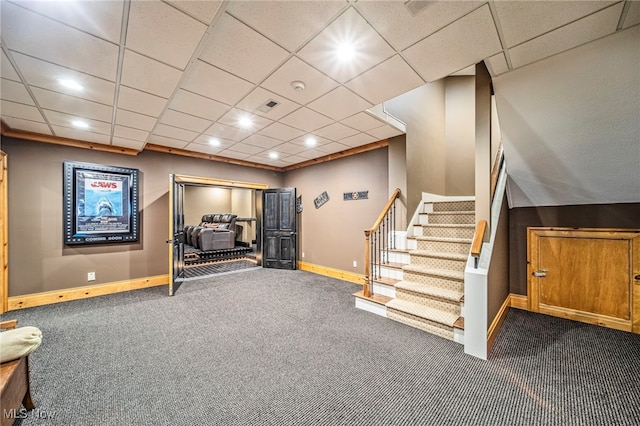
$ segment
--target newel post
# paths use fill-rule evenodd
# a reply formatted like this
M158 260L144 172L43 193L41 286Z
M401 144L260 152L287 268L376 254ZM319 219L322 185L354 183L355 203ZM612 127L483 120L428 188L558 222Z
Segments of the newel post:
M365 230L365 264L364 262L365 271L364 276L365 274L363 289L363 295L366 297L371 297L372 294L371 289L371 281L370 268L371 264L370 257L371 256L370 249L370 236L371 230Z

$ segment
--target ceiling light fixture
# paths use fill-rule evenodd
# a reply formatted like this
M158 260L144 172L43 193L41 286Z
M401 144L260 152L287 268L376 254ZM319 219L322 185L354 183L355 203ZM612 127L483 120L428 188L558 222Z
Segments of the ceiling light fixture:
M278 157L278 153L276 152L271 152L269 155L270 158L273 159L277 159Z
M253 124L253 120L248 116L242 116L238 121L239 125L244 128L251 128Z
M89 128L89 124L87 122L80 120L72 120L71 123L74 127L81 129L87 129Z
M83 86L74 80L61 78L57 80L61 85L67 88L78 91L84 90L84 86Z
M305 83L301 81L293 81L291 84L294 90L299 92L304 90L305 88Z
M305 144L309 147L311 147L315 146L317 142L316 139L312 136L308 136L305 140Z
M220 146L220 142L219 139L215 138L210 138L209 140L209 144L215 147L216 147Z
M352 44L346 42L341 44L338 48L336 52L336 54L339 60L343 62L349 61L353 58L355 54L355 50Z

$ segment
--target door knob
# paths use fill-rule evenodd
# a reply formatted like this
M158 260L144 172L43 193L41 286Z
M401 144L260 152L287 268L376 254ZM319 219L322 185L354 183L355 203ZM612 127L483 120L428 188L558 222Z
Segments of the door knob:
M548 272L548 270L544 269L542 269L538 271L534 271L532 275L535 277L546 277L546 272Z

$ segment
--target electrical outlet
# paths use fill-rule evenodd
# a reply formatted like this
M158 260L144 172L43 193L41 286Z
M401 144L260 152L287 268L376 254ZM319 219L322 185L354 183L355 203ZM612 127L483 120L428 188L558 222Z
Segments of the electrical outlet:
M95 281L96 279L96 277L95 272L88 272L87 277L87 281Z
M302 258L306 257L305 256L305 254L303 251L302 253Z
M353 262L353 266L354 268L357 267L357 261L354 260Z

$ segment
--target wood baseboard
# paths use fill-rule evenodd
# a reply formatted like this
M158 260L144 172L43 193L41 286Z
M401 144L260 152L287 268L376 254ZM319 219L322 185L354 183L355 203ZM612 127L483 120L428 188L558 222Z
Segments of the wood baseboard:
M513 294L514 293L510 294L510 306L514 308L525 310L529 310L528 305L528 297L523 295Z
M505 319L511 305L511 299L508 295L500 308L497 314L490 325L487 334L487 353L489 353L499 333L501 327Z
M298 261L298 269L346 281L361 285L364 285L365 279L364 275L319 265L312 264L306 262Z
M156 286L167 285L169 278L167 274L130 280L67 289L9 297L8 300L8 309L9 311L81 299L93 297Z

